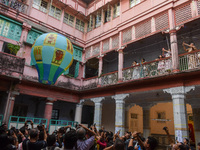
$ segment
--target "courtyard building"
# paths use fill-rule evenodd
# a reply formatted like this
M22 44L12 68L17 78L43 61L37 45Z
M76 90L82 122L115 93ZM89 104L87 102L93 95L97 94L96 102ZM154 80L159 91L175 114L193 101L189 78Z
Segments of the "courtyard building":
M126 131L140 131L145 138L151 135L157 138L161 149L169 145L166 134L162 128L167 126L172 137L181 141L185 138L190 138L192 144L200 143L200 123L199 119L200 113L200 30L200 1L196 0L101 0L82 0L78 1L72 0L0 0L0 124L5 121L9 126L22 127L25 120L33 120L35 126L42 123L52 132L60 127L80 123L90 126L95 123L98 130L103 126L105 130L114 132L121 131L121 135ZM40 34L54 32L64 35L72 42L74 60L70 68L62 74L54 85L46 85L38 82L38 73L31 59L31 49L36 39Z

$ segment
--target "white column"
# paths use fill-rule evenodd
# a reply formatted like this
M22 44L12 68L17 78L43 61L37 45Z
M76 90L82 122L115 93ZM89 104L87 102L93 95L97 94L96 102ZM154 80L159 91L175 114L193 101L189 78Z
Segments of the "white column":
M76 108L75 117L74 121L79 122L77 123L81 124L82 113L82 109L83 105L80 103L78 104L76 104Z
M128 96L130 95L128 94L119 94L111 97L115 99L116 106L115 117L115 133L119 131L120 129L120 136L124 135L125 125L124 127L125 121L125 104L124 99Z
M192 106L193 117L194 123L194 127L195 139L195 143L196 147L199 141L200 143L200 108L198 103L193 105Z
M96 123L96 127L98 131L101 127L102 115L102 100L106 98L102 97L99 97L97 98L92 98L91 100L95 103L94 114L94 123Z
M194 86L188 87L187 87L182 86L173 88L165 89L163 91L171 94L172 96L173 105L174 121L175 137L179 142L183 142L184 137L185 138L189 138L188 129L187 114L185 100L185 94L191 90L193 89L194 91Z

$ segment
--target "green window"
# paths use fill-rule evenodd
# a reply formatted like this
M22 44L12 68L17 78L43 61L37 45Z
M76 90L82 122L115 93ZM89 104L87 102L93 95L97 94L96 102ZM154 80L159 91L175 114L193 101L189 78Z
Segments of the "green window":
M21 36L22 30L22 24L17 22L13 20L0 15L0 36L1 36L17 41L19 41Z
M34 42L37 38L38 37L43 33L39 31L34 29L32 29L28 32L27 41L25 41L31 44L35 43Z

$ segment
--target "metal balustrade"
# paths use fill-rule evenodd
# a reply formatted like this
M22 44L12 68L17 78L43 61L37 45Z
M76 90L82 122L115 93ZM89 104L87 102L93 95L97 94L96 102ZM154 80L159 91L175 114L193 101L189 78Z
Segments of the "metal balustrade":
M111 72L113 73L103 74L101 77L101 84L102 86L116 84L118 81L118 72Z
M70 125L73 127L75 127L76 124L78 124L78 122L74 121L61 120L57 120L51 119L50 121L49 128L49 132L50 134L54 132L54 131L59 129L60 127L64 127Z
M133 80L138 79L150 77L162 75L171 73L172 67L171 69L172 63L172 61L170 57L168 58L164 58L162 59L149 62L146 62L146 63L134 66L123 69L123 81Z
M0 4L1 3L18 11L26 14L27 12L28 6L25 4L16 0L0 0Z
M186 71L188 70L200 68L200 51L196 51L188 53L184 54L181 54L179 57L180 71Z
M34 121L33 122L34 128L41 123L45 125L46 128L47 126L47 124L48 120L43 118L26 117L16 116L10 116L8 126L10 129L12 126L17 128L18 129L24 126L25 121L30 120Z

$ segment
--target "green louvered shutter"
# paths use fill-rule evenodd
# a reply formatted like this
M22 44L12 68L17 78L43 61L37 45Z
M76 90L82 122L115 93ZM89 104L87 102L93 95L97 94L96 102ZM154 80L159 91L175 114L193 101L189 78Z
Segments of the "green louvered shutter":
M77 62L75 68L75 72L74 77L77 78L79 74L79 62Z
M63 74L65 75L69 74L69 67Z

